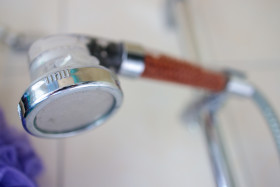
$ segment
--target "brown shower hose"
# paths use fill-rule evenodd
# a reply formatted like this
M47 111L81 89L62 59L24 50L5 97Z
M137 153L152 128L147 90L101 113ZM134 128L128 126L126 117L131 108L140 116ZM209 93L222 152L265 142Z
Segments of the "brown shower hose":
M154 56L149 54L145 56L145 69L141 77L143 77L172 82L193 86L205 89L210 91L217 92L222 91L225 89L227 82L227 77L225 74L211 71L200 67L185 61L173 58L166 56Z

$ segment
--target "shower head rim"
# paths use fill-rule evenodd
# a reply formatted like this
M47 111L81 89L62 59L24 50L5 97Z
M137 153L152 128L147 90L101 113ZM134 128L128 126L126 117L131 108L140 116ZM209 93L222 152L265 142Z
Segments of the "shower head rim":
M121 104L123 99L123 95L120 87L119 82L115 74L111 71L105 68L100 66L101 67L91 67L68 69L64 69L54 73L48 74L37 80L32 83L24 93L18 105L18 110L24 129L31 134L39 137L50 138L62 138L76 135L84 131L91 129L100 125L119 108ZM110 94L114 98L114 103L108 113L103 115L98 119L89 124L86 124L83 128L75 130L70 132L52 133L45 132L37 128L35 124L35 119L40 110L53 99L77 92L93 91L91 90L96 90L103 91ZM63 73L63 77L61 76Z

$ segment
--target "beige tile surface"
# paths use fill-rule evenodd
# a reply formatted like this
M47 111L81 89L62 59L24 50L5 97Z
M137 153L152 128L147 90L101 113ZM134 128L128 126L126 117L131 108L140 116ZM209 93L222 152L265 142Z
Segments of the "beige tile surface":
M17 105L20 98L25 89L27 88L29 80L29 76L27 70L27 63L25 54L20 55L10 52L2 46L0 54L0 62L4 67L1 71L0 81L1 79L0 88L0 94L1 98L0 103L1 108L3 108L7 119L9 123L23 133L27 133L23 130L17 111ZM57 176L57 167L59 163L57 163L57 140L51 140L41 139L29 136L31 139L33 144L39 155L42 159L44 163L44 171L37 181L41 186L56 186Z
M210 1L202 0L188 2L192 5L192 14L195 21L196 32L201 52L203 52L202 60L214 63L218 63L222 65L229 64L235 64L243 65L249 63L251 67L258 63L267 64L278 64L279 58L280 38L278 34L280 30L280 25L278 21L280 5L280 1L274 0L262 0L246 1L238 0L232 1L214 0Z
M118 113L104 125L94 131L85 134L65 141L65 186L91 185L96 186L193 186L213 186L213 181L201 133L190 134L179 120L180 111L191 97L187 89L172 85L143 80L129 80L121 78L122 87L125 95L125 99L122 107ZM175 33L165 28L163 12L163 1L154 0L150 1L91 1L77 1L71 0L68 5L69 9L68 13L69 19L67 26L69 32L79 32L116 39L134 41L159 51L165 52L170 54L179 55L179 49Z
M167 29L164 18L164 1L160 0L145 0L141 1L137 0L117 0L119 1L107 0L100 1L94 0L93 1L83 0L79 1L75 0L71 0L67 3L68 11L64 13L68 16L66 27L68 32L82 33L86 33L93 36L99 36L119 40L126 40L139 43L150 48L177 55L180 55L176 36L172 30Z
M3 24L17 31L29 31L34 32L32 31L47 33L57 33L57 27L59 19L58 18L58 8L56 0L41 1L31 0L23 0L19 1L15 0L1 0L0 5L1 3L0 10L0 24Z
M178 118L180 111L190 97L186 90L179 87L153 82L124 80L122 82L124 91L127 95L121 111L105 126L83 135L63 141L59 144L55 141L32 138L35 146L44 160L46 167L46 173L39 179L40 186L76 186L80 185L87 186L95 185L102 186L179 186L194 185L202 186L213 184L211 173L200 133L194 134L189 134ZM18 4L13 1L3 3L1 15L1 22L18 31L34 30L43 31L47 33L60 32L74 32L83 33L115 39L134 41L163 52L178 55L179 51L175 34L164 27L163 12L163 2L158 0L150 1L118 1L112 6L113 1L68 1L52 1L48 3L41 2L25 1ZM1 95L5 97L3 101L9 121L16 124L21 129L19 122L16 116L15 106L21 93L19 90L24 90L28 84L28 75L26 63L22 61L23 57L14 54L4 53L6 55L1 61L5 62L2 69L7 74L3 74L2 85L5 89ZM7 79L7 75L18 75L12 79Z
M168 84L144 80L130 80L121 78L122 87L125 95L125 100L120 111L103 126L95 130L82 135L61 141L32 138L34 144L44 161L46 168L45 172L39 180L40 186L65 186L69 187L73 186L167 186L183 186L210 187L214 184L203 138L198 128L192 133L179 121L179 116L183 108L192 98L191 89ZM280 1L268 0L245 1L197 0L190 0L190 4L193 26L202 61L207 65L234 67L246 71L251 79L259 86L270 99L279 114L280 112L278 97L280 93L277 83L279 79L280 39L278 35L280 28L278 22ZM82 33L120 40L127 40L137 42L156 50L175 55L180 56L180 50L175 33L164 26L163 5L163 0L109 0L97 1L79 0L43 1L25 0L19 1L5 0L0 2L0 24L4 24L18 31L34 31L46 33L69 32ZM279 162L269 132L262 119L251 103L236 99L229 102L222 113L221 122L227 146L239 186L279 186ZM9 52L6 47L0 46L0 104L5 110L9 122L22 130L21 125L17 117L16 107L19 98L29 82L25 55L16 55Z
M56 33L57 31L58 20L57 9L57 1L53 0L45 1L26 0L18 1L2 0L4 1L0 1L0 26L4 25L15 32L36 33ZM23 129L17 113L17 105L20 98L30 81L28 72L27 57L26 53L13 53L6 47L0 44L0 105L4 110L6 116L9 123L17 128L24 133L26 132ZM58 174L57 169L60 164L57 159L58 155L58 147L57 140L49 140L36 138L30 136L33 144L39 155L42 159L44 163L44 172L38 179L39 186L46 187L53 187L57 186L57 178Z
M279 92L278 83L280 70L279 55L279 42L280 38L278 34L280 28L276 21L279 16L279 1L266 1L262 0L252 1L207 1L200 0L198 1L190 1L195 33L198 43L201 58L206 66L216 66L229 67L243 71L247 74L249 80L259 87L269 99L271 103L275 108L277 113L280 114L279 101ZM226 140L225 144L229 153L230 160L235 174L235 179L237 186L279 186L280 165L275 147L269 130L265 122L252 102L241 99L235 99L231 98L222 112L220 118L222 133Z
M256 107L252 101L240 98L231 98L221 114L221 126L223 134L226 140L226 144L229 151L233 169L234 169L238 186L279 186L280 182L279 178L280 172L280 164L276 148L269 129L264 120L260 115L260 111ZM277 87L277 83L275 80L279 79L279 70L268 70L264 71L258 70L250 70L249 74L252 80L256 81L258 86L262 88L264 94L268 97L278 114L280 113L279 102L278 98L280 90Z
M122 81L125 94L125 101L119 112L107 123L94 131L70 139L65 142L65 186L75 186L92 184L98 186L172 186L188 186L192 185L201 186L212 186L212 178L207 161L206 150L204 149L203 140L199 132L192 134L188 133L187 129L179 122L178 115L189 97L185 89L180 88L173 86L163 85L141 81Z

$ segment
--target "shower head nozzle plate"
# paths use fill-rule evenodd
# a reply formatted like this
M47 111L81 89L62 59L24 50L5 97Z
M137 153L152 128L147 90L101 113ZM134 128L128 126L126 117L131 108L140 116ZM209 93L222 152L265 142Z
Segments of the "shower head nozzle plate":
M101 67L89 67L85 68L65 69L51 73L33 82L23 95L18 105L18 109L24 128L30 133L36 136L50 138L55 138L66 137L78 134L78 133L98 126L104 122L121 105L123 96L117 78L111 71Z

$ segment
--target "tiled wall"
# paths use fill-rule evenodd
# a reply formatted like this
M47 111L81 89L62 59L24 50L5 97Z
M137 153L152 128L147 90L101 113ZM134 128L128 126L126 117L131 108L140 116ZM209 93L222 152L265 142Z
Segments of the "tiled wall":
M175 85L144 80L130 80L121 78L122 87L125 95L125 101L119 112L103 126L95 130L76 137L62 140L48 140L31 138L45 164L45 171L38 181L41 187L112 186L128 187L133 186L159 186L163 187L178 186L215 187L203 138L199 128L192 132L188 131L185 125L180 121L179 116L183 108L192 98L191 89ZM280 91L277 80L280 80L279 30L280 26L277 22L280 15L279 10L280 3L272 0L243 1L199 0L190 0L190 5L193 22L192 28L195 33L198 48L202 60L207 66L230 67L236 68L246 71L250 79L258 85L270 99L276 109L280 113L279 97ZM49 34L67 32L84 33L113 39L135 41L156 50L179 56L181 55L176 33L164 25L163 0L106 0L100 1L76 0L46 1L24 0L19 1L11 0L2 0L0 4L0 24L4 24L18 31L34 31ZM263 120L258 115L252 104L238 99L234 99L226 105L221 116L221 120L223 131L234 169L237 173L239 186L279 186L280 182L279 177L280 173L279 164L272 140ZM26 59L24 54L16 54L9 52L7 48L0 46L0 93L1 97L0 104L4 108L9 121L20 129L20 122L17 117L16 108L17 103L22 93L29 83Z
M279 17L280 2L271 0L267 1L262 0L252 1L224 1L218 0L206 1L201 0L197 1L189 1L192 8L193 24L198 43L200 56L204 64L208 66L227 67L238 69L245 72L247 76L269 99L278 114L280 114L280 103L279 98L280 90L278 84L280 77L280 38L278 34L280 30L280 24L276 23ZM279 186L280 182L279 178L280 172L279 162L273 140L266 124L258 111L252 102L236 98L231 98L222 112L220 121L223 134L226 140L226 145L229 152L233 169L238 179L237 186L256 186L260 187L265 186Z

